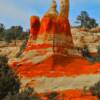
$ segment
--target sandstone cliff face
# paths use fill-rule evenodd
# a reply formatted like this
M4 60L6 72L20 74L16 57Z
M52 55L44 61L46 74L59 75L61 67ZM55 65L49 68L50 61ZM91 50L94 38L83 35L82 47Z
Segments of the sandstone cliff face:
M29 50L37 51L37 46L39 51L39 48L41 52L47 52L53 54L59 54L67 56L69 56L73 53L69 51L71 51L73 47L73 43L70 29L70 25L68 19L64 17L60 16L55 16L51 15L47 14L49 15L44 16L41 21L39 25L39 19L35 17L31 17L31 36L29 40L31 40L28 43L25 51L31 47L31 49ZM33 27L34 25L38 25L37 29L36 27L37 26ZM33 46L33 50L32 48ZM34 48L35 46L36 48Z

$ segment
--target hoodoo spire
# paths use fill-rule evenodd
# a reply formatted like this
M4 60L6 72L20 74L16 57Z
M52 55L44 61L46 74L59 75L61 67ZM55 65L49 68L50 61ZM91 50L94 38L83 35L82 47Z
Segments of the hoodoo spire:
M69 0L61 0L61 5L60 3L61 9L60 8L60 13L59 15L56 9L57 7L56 0L52 0L52 2L49 11L42 17L41 22L39 17L33 16L32 15L30 23L31 29L30 33L34 36L33 41L30 37L24 52L23 50L23 53L18 60L19 60L16 65L13 66L18 66L18 64L22 64L21 66L25 66L26 67L28 66L38 68L36 69L43 68L47 68L49 62L50 69L51 68L55 68L59 66L65 67L64 66L63 64L65 63L64 60L65 60L69 57L72 57L74 55L73 48L73 43L71 34L71 30L68 18L69 8ZM23 62L23 65L22 63Z
M53 14L57 15L58 13L57 8L56 10L57 7L56 0L52 0L52 2L49 10L46 14L46 15L49 14Z
M61 0L60 5L60 13L62 16L66 16L68 19L69 13L69 0Z

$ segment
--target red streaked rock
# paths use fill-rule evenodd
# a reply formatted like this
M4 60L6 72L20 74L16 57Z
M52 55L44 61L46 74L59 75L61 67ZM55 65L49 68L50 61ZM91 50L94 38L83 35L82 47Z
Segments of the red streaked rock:
M57 30L58 28L58 33L65 33L66 35L70 35L71 37L71 31L69 21L66 17L58 16L57 19L57 28L58 26Z
M44 16L41 21L41 25L40 29L39 34L48 33L46 34L52 33L56 33L56 25L57 27L56 20L56 16L52 16L48 15L49 16Z
M34 40L35 39L36 39L38 32L40 28L40 20L38 16L31 16L30 21L30 32Z

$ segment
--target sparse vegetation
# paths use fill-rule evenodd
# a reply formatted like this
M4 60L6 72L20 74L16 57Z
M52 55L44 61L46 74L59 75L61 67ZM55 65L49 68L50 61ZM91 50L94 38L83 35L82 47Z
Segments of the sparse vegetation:
M8 58L4 56L0 56L0 100L41 100L33 90L34 89L28 88L23 91L24 92L19 93L20 85L19 79L18 78L8 65L7 62L8 64Z
M12 26L8 29L5 29L4 24L0 24L0 40L3 41L7 42L8 43L12 42L14 39L14 41L16 45L16 40L23 40L27 39L29 35L29 31L23 31L23 27L21 26Z

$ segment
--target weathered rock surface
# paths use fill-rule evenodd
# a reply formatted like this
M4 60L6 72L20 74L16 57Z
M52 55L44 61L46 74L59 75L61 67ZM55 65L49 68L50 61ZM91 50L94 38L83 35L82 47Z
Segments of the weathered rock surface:
M97 46L100 46L100 33L94 33L90 32L80 31L81 30L77 28L73 28L71 29L73 40L75 47L84 47L84 45L87 45L89 48L90 52L97 52Z

